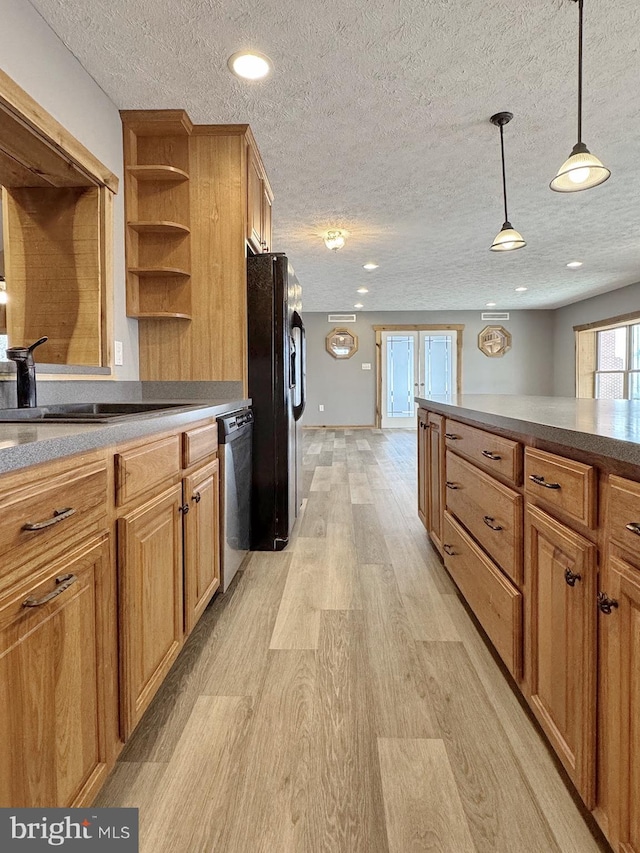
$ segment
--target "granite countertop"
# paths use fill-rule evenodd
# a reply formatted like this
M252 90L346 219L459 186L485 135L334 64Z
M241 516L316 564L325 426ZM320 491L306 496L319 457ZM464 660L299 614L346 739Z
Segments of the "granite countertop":
M499 395L453 395L428 398L415 397L419 405L441 414L468 419L489 427L497 427L635 465L640 465L640 400L599 400L570 398Z
M171 400L162 401L143 400L146 403L184 403L184 408L141 414L111 423L87 424L67 424L47 422L0 423L0 474L70 455L131 440L165 430L178 429L193 422L210 417L215 417L249 406L252 400L242 399L233 401L199 400Z

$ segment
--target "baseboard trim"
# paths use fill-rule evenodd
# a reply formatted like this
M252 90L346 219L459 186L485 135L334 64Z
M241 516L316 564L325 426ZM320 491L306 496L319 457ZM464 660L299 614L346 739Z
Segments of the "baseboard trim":
M323 429L327 430L340 429L376 429L375 425L315 425L317 426L309 425L304 425L303 429L307 430L316 429Z

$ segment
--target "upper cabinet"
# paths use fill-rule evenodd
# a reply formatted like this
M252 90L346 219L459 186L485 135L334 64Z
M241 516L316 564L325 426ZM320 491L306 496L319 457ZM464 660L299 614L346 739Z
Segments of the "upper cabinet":
M249 125L193 125L184 111L123 111L122 115L125 150L128 290L128 314L141 320L139 331L141 380L239 381L247 387L246 254L271 250L271 189Z

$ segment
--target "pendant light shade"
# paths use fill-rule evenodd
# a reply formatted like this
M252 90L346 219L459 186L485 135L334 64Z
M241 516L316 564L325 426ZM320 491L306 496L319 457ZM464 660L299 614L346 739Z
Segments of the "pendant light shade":
M602 184L609 178L611 173L596 156L591 153L582 141L582 85L583 63L583 0L574 0L578 2L579 12L578 77L578 142L574 147L569 158L563 163L554 179L550 183L550 188L557 192L575 192L585 190Z
M512 227L508 217L507 203L506 182L503 130L504 125L510 122L514 115L509 112L501 112L492 116L490 120L492 123L500 128L502 167L504 208L505 220L501 229L490 248L491 251L498 252L504 252L522 248L526 245L526 242L520 233Z

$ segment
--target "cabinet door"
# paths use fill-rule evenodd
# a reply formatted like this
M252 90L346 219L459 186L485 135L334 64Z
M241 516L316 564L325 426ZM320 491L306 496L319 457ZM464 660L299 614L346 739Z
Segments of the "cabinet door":
M427 501L428 497L427 482L427 467L428 435L427 412L423 409L418 409L418 434L417 439L418 445L417 449L418 469L418 515L423 524L427 527Z
M428 484L427 517L428 521L427 526L428 531L437 549L442 553L442 529L444 506L443 494L445 465L444 456L444 417L428 413L428 474L429 480Z
M106 538L79 550L22 583L4 596L0 605L0 694L3 698L0 709L0 807L73 807L89 804L107 776L105 722L105 678L115 676L108 671L107 645L110 634L103 603L108 596L109 545Z
M270 252L272 244L272 201L267 188L264 182L262 182L262 239L261 243L263 252Z
M178 484L124 517L118 520L119 587L120 627L122 668L121 701L123 736L128 737L151 701L176 658L183 644L182 514L182 487Z
M247 239L256 253L260 253L264 250L262 246L263 190L263 184L258 162L250 145L247 150Z
M528 506L526 512L526 578L527 623L526 676L532 709L587 806L593 808L595 779L596 645L596 597L597 579L596 546L535 507Z
M190 508L184 519L185 549L184 584L185 598L185 628L187 635L191 632L220 583L219 492L219 461L216 459L184 480L184 502Z
M611 729L618 736L617 755L607 757L613 764L610 775L619 789L612 791L611 803L619 805L619 814L613 834L619 839L619 850L625 853L640 853L640 572L621 559L612 556L609 563L607 594L615 603L610 613L601 615L608 632L608 676L610 688L607 698L607 708Z

